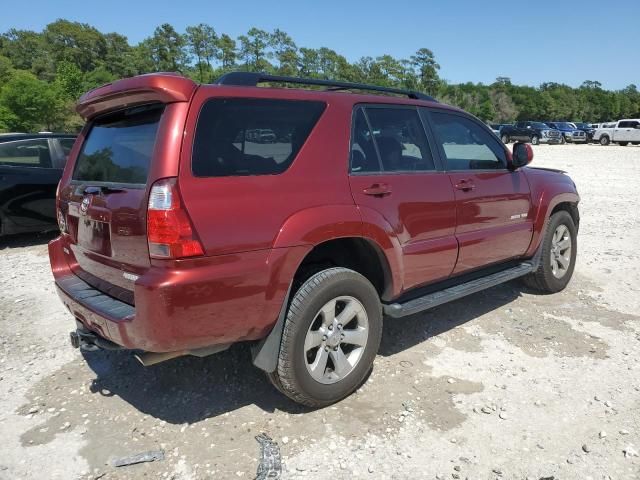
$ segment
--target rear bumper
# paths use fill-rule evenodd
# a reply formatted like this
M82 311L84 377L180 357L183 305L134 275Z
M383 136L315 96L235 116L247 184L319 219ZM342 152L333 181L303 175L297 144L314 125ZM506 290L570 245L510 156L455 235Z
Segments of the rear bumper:
M69 249L64 247L64 239L60 237L49 243L50 260L59 296L74 317L87 329L110 341L127 349L137 349L150 352L168 352L197 349L262 338L269 332L275 322L288 285L278 281L269 267L271 263L280 264L286 262L286 249L267 250L217 257L205 257L168 268L152 267L135 281L134 292L135 306L129 305L94 288L73 273L74 259Z

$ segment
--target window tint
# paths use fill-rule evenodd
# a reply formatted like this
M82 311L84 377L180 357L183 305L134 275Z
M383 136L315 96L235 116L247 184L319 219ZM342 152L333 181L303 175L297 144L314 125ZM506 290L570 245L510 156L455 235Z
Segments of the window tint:
M22 140L0 143L0 164L6 165L51 168L52 164L47 139L32 139L30 140Z
M429 171L436 169L427 143L427 139L420 119L416 109L402 108L383 108L365 108L373 133L373 137L381 160L383 171Z
M351 172L398 171L430 171L435 170L435 166L421 121L416 109L387 107L377 108L370 107L365 109L358 109L355 116L352 138ZM366 109L366 119L364 113Z
M75 142L75 139L71 138L60 138L59 141L61 147L66 160L66 158L70 153L71 150Z
M192 171L196 177L280 174L289 167L325 108L325 103L319 102L261 99L211 99L203 106L197 125L192 156Z
M163 109L157 106L128 109L98 118L92 125L76 162L73 179L81 181L135 184L145 184L149 166L155 143L157 130Z
M481 127L471 120L458 115L436 112L431 112L431 117L435 134L444 151L446 157L448 170L498 169L506 167L506 158L505 151L496 140L495 136Z

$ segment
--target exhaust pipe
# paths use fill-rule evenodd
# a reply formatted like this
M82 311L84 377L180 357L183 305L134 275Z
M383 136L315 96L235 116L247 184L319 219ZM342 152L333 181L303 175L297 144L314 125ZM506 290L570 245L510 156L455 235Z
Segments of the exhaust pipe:
M153 365L175 358L186 355L190 352L187 351L178 351L174 352L163 352L159 353L153 352L147 352L136 354L133 356L145 367Z
M222 344L190 350L186 350L170 352L145 352L134 354L135 357L144 367L153 365L175 358L188 355L204 357L221 352L228 349L231 345L230 343L228 344Z

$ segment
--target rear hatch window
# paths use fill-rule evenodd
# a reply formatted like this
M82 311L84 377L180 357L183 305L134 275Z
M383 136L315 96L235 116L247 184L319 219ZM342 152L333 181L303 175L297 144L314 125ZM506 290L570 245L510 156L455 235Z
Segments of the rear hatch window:
M198 177L260 175L272 175L284 172L291 164L317 122L325 107L324 102L263 99L251 99L219 98L210 100L203 106L198 120L192 157L192 173Z
M145 186L158 128L163 109L161 105L124 110L98 118L93 124L76 162L72 179L76 181L107 184L124 184Z

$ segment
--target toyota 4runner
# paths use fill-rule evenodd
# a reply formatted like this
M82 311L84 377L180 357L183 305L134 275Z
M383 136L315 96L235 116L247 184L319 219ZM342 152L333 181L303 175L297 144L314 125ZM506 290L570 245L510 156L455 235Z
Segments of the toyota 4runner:
M264 370L278 389L297 402L318 407L340 400L356 389L370 371L380 343L383 320L411 315L521 276L530 287L546 293L562 291L571 278L576 260L579 198L573 181L562 171L526 167L533 157L531 146L516 142L511 153L483 122L466 113L418 93L365 85L237 72L223 76L215 85L200 85L175 74L151 74L117 81L86 93L76 109L88 121L73 149L58 188L57 213L61 235L49 244L49 254L58 294L77 322L70 339L75 347L133 350L145 366L183 355L209 356L243 340L252 343L253 364ZM313 85L314 89L282 88L292 84Z

